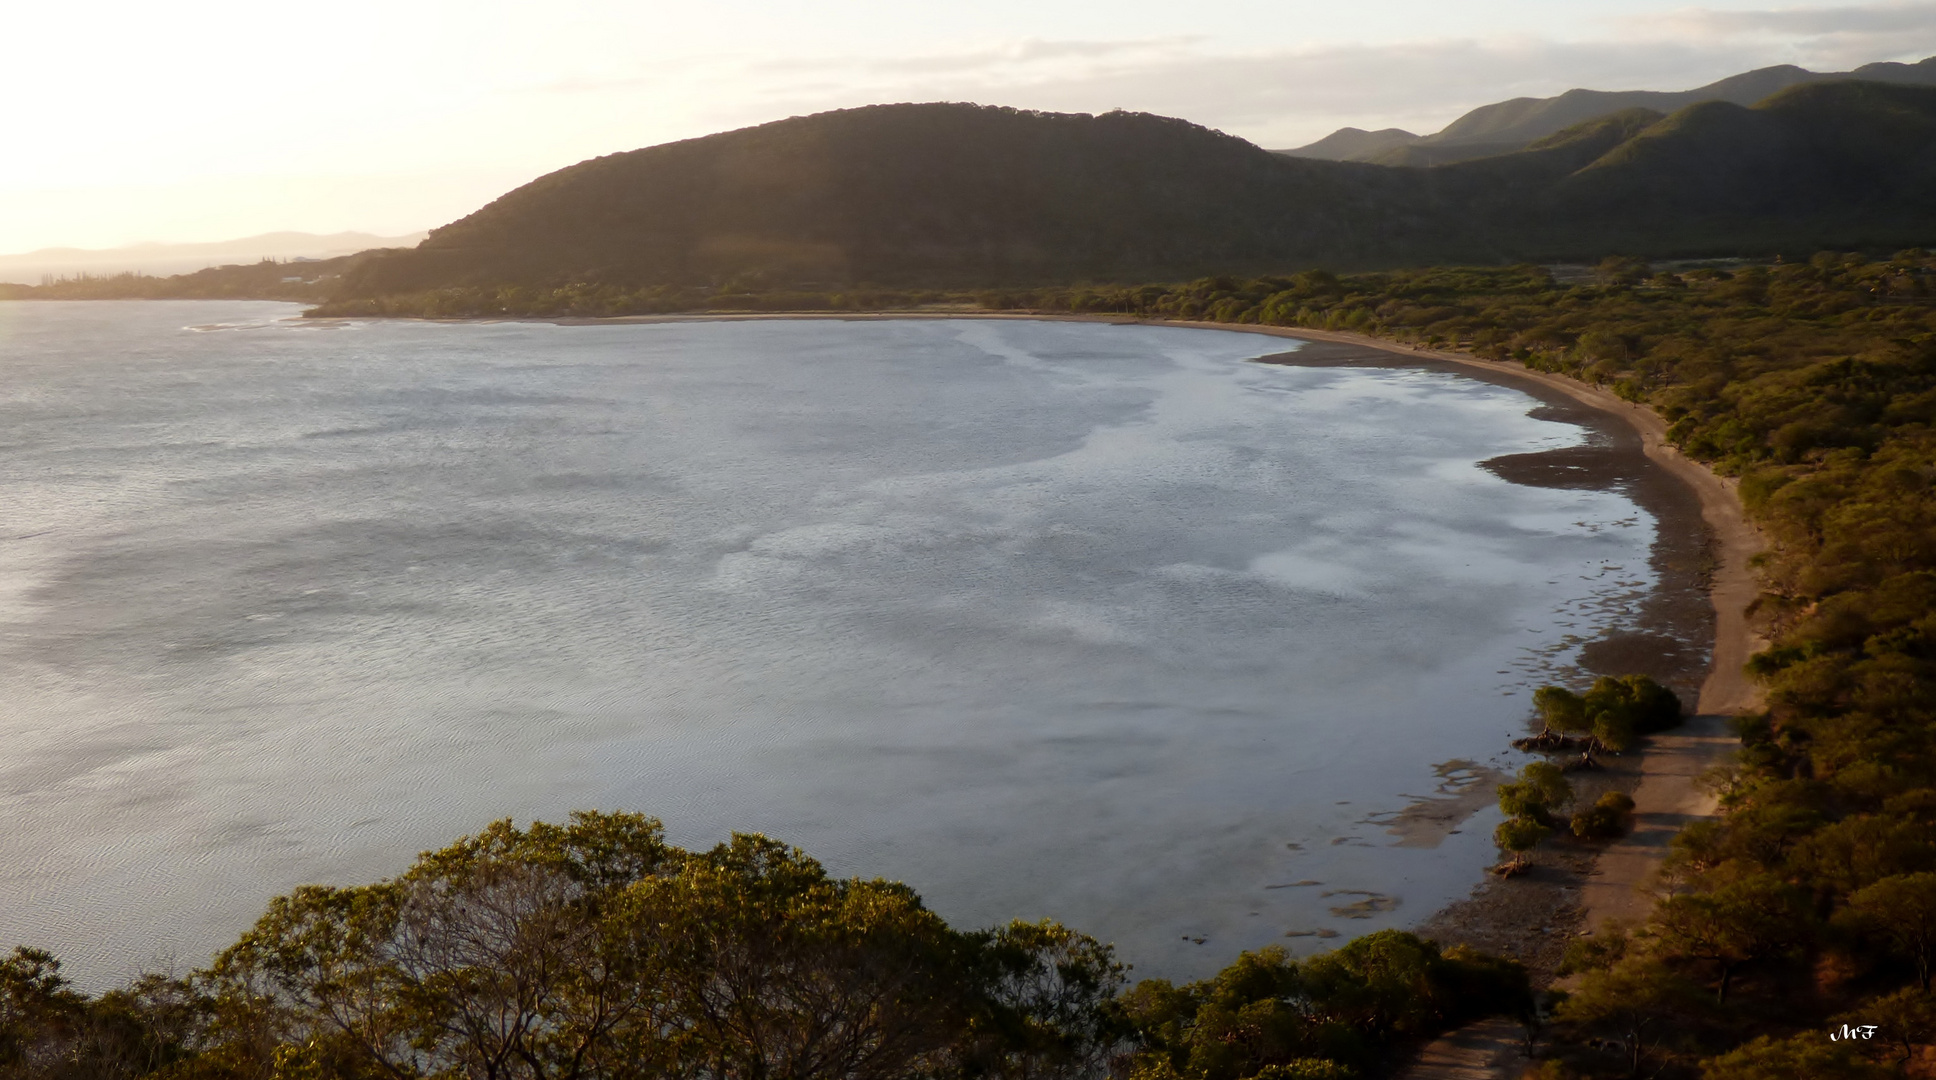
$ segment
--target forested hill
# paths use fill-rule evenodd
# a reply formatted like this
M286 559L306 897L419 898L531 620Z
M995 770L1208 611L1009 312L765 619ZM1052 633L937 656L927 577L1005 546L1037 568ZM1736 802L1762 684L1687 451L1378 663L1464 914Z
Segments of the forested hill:
M871 289L975 289L1429 265L1596 261L1610 254L1660 258L1804 256L1826 249L1887 252L1936 242L1936 87L1834 81L1791 87L1749 108L1716 100L1665 114L1636 107L1573 126L1513 153L1431 168L1292 159L1188 122L1145 114L1066 115L963 104L887 105L825 113L593 159L545 176L434 232L417 248L374 251L290 270L271 264L216 269L176 278L86 279L40 287L0 287L0 296L59 299L119 296L254 296L322 302L322 313L456 315L549 310L536 298L569 292L572 311L596 295L598 313L693 309L722 296L802 297L863 296Z
M1785 88L1811 83L1855 80L1929 86L1936 85L1936 56L1914 64L1887 62L1867 64L1848 72L1814 72L1788 64L1747 71L1688 91L1602 91L1576 88L1549 98L1516 98L1474 108L1440 131L1423 136L1399 129L1370 131L1346 127L1311 145L1277 152L1302 158L1361 161L1397 165L1437 165L1511 152L1571 126L1635 107L1666 113L1703 102L1722 101L1748 107Z
M947 286L1181 278L1206 273L1598 258L1610 252L1658 257L1779 253L1876 246L1894 249L1936 239L1936 88L1849 82L1792 87L1751 108L1708 102L1667 116L1635 109L1567 129L1518 153L1431 169L1289 159L1197 125L1146 114L1065 115L961 104L877 106L826 113L594 159L545 176L432 233L418 248L370 257L345 275L339 300L465 286L740 284L746 287Z
M369 266L358 282L368 292L411 290L449 284L548 283L571 277L638 283L707 281L751 274L765 283L1048 280L1089 276L1132 278L1214 268L1271 266L1292 251L1329 263L1385 247L1364 229L1410 193L1399 177L1378 168L1290 162L1241 140L1178 120L1144 114L1068 115L954 104L875 106L808 116L586 161L536 180L433 234L416 251Z

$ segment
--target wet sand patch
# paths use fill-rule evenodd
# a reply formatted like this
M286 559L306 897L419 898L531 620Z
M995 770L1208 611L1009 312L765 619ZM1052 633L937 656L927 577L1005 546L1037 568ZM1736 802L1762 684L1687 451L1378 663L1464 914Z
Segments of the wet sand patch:
M1634 483L1641 479L1641 473L1630 456L1611 446L1592 444L1538 452L1498 456L1481 463L1481 467L1511 483L1542 488L1598 490Z
M1658 633L1635 632L1612 634L1586 644L1580 649L1580 663L1583 668L1607 675L1650 674L1664 666L1684 667L1703 659L1696 655L1685 655L1699 651L1679 638Z
M1408 796L1416 801L1403 809L1367 815L1363 823L1383 826L1387 834L1400 838L1394 847L1435 849L1464 822L1494 802L1498 785L1511 777L1498 769L1465 759L1454 759L1435 766L1432 772L1442 781L1431 796Z
M1351 919L1368 919L1376 915L1396 910L1402 902L1399 898L1374 891L1353 889L1349 890L1332 890L1320 894L1322 898L1342 896L1357 896L1363 899L1329 907L1330 913L1335 917Z

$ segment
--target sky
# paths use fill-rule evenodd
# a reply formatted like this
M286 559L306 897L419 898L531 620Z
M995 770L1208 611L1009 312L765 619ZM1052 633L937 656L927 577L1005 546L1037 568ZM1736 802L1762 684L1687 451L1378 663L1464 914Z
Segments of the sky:
M400 234L451 222L514 186L589 157L834 108L885 102L951 100L1075 112L1133 109L1183 117L1276 148L1305 144L1345 125L1430 132L1486 102L1571 88L1684 90L1750 68L1788 62L1823 71L1936 55L1936 0L1790 6L1743 0L1500 0L1478 3L1449 0L1084 0L817 0L545 0L344 0L302 5L233 0L66 0L61 4L0 0L7 33L0 37L0 254L45 248L223 240L277 230Z

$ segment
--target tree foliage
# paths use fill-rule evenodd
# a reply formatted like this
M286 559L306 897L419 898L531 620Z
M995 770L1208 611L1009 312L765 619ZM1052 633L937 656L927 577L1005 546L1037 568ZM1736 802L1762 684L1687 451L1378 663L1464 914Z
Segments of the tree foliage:
M306 886L273 901L258 923L204 969L183 977L147 975L93 999L72 989L51 954L22 948L0 962L0 1078L7 1080L653 1080L1048 1080L1134 1074L1205 1080L1336 1080L1395 1060L1404 1047L1487 1012L1523 1013L1531 996L1520 965L1388 930L1297 964L1278 948L1245 955L1213 979L1180 987L1151 979L1124 993L1126 970L1107 945L1050 921L956 931L898 882L834 878L800 850L750 834L697 853L667 845L658 822L633 814L577 813L564 825L498 823L420 859L398 878L359 887Z
M1671 728L1681 722L1681 704L1674 692L1644 675L1599 678L1585 694L1575 694L1562 687L1548 686L1535 691L1534 704L1548 732L1591 736L1591 746L1619 752L1632 748L1637 737Z
M1882 943L1885 949L1910 964L1922 989L1927 992L1931 989L1932 963L1936 961L1936 873L1922 872L1883 878L1850 895L1845 913L1845 922Z
M1669 897L1656 906L1649 922L1664 955L1713 963L1718 973L1717 999L1725 1004L1734 974L1741 966L1787 953L1808 943L1812 926L1805 896L1796 888L1764 874L1726 883L1710 891Z
M1407 932L1380 931L1298 964L1276 947L1245 954L1215 978L1178 987L1159 979L1146 980L1124 995L1119 1008L1143 1048L1132 1074L1207 1080L1346 1075L1390 1062L1393 1048L1487 1014L1518 1015L1530 1007L1531 993L1526 971L1520 965L1459 948L1447 950Z
M1631 796L1619 791L1609 791L1601 795L1590 808L1572 815L1569 826L1574 836L1586 840L1606 840L1616 838L1626 833L1631 828L1635 802Z
M1121 1036L1110 1008L1125 971L1105 945L1049 922L967 932L951 929L903 884L832 878L809 856L761 836L742 835L703 853L668 846L657 822L637 815L578 813L565 825L499 823L421 859L397 879L351 888L308 886L275 900L256 925L206 969L181 980L152 976L93 1000L67 989L50 955L20 949L0 967L0 1076L43 1076L296 1077L479 1078L485 1080L661 1078L988 1076L1013 1078L1088 1075L1111 1061Z
M1862 1058L1857 1047L1847 1043L1831 1042L1818 1033L1781 1038L1762 1036L1726 1054L1707 1060L1701 1072L1701 1080L1794 1080L1805 1077L1811 1080L1887 1080L1894 1072Z
M1524 865L1525 856L1552 832L1551 827L1529 817L1512 817L1504 821L1495 828L1494 839L1498 847L1512 854L1511 868L1515 870Z
M501 313L507 286L544 296L554 316L589 288L656 303L655 289L693 289L738 307L763 294L839 293L870 284L894 289L1023 287L1048 282L1126 282L1223 273L1565 259L1600 263L1594 280L1607 288L1651 288L1659 278L1635 253L1664 258L1807 251L1819 246L1928 242L1936 231L1925 193L1936 184L1936 168L1921 151L1936 135L1936 88L1848 82L1795 87L1749 109L1709 101L1666 117L1633 109L1581 123L1518 151L1426 169L1292 158L1177 119L1120 111L1091 116L950 103L881 105L828 112L590 159L539 178L436 230L416 249L386 253L345 270L330 313L348 315L462 305L464 314ZM1626 365L1644 345L1618 327L1589 326L1580 334L1581 354L1593 364ZM1235 322L1244 305L1234 301L1201 314ZM1436 327L1425 339L1458 340Z

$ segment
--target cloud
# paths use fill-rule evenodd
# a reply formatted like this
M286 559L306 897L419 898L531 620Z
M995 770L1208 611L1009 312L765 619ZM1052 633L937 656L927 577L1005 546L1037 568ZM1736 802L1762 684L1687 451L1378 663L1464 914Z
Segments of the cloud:
M1879 5L1794 8L1752 11L1734 11L1695 9L1622 21L1637 27L1659 28L1664 24L1676 33L1718 37L1748 34L1761 34L1806 37L1835 37L1853 35L1873 35L1936 30L1936 3L1921 2Z
M1118 108L1180 116L1274 147L1300 146L1342 126L1435 131L1475 106L1517 96L1549 96L1578 86L1600 89L1687 89L1756 67L1793 62L1819 70L1842 70L1865 62L1936 54L1936 0L1901 3L1750 10L1688 8L1655 16L1607 19L1596 36L1582 40L1494 37L1231 51L1204 37L1182 36L1096 41L1023 38L1001 43L897 53L772 57L686 57L677 69L545 85L542 92L626 97L669 92L697 104L687 118L695 134L835 108L898 101L972 101L1069 112L1100 112Z
M1109 65L1132 67L1159 59L1180 57L1203 40L1192 35L1166 38L1108 41L1022 39L963 51L937 51L906 55L777 56L748 59L724 56L688 57L673 65L656 64L651 73L611 76L579 76L550 80L520 88L541 93L580 94L635 90L666 85L682 78L730 75L734 80L753 85L781 80L819 80L811 85L829 86L942 75L1015 77L1018 73L1047 71L1059 67Z
M959 53L935 53L909 56L855 57L837 61L846 70L860 75L879 74L1010 71L1056 63L1087 62L1145 63L1153 58L1177 56L1204 40L1194 35L1151 39L1111 41L1077 41L1026 39ZM749 70L779 72L823 69L828 60L787 58L751 64Z
M1118 108L1180 116L1274 147L1302 145L1341 126L1404 127L1424 133L1438 129L1472 107L1510 97L1552 95L1573 87L1683 89L1788 57L1724 42L1617 40L1574 42L1527 40L1450 40L1229 54L1215 52L1194 41L1116 43L1116 47L1083 51L1012 49L933 53L880 62L859 58L829 58L754 69L752 65L721 70L711 77L738 89L731 106L713 117L721 124L733 125L874 102L960 100L1071 112L1100 112Z
M1687 9L1657 15L1620 19L1616 25L1626 35L1643 37L1667 35L1686 41L1757 46L1779 52L1783 59L1815 68L1847 68L1885 59L1921 58L1936 51L1936 2L1913 0L1901 3L1746 10Z

